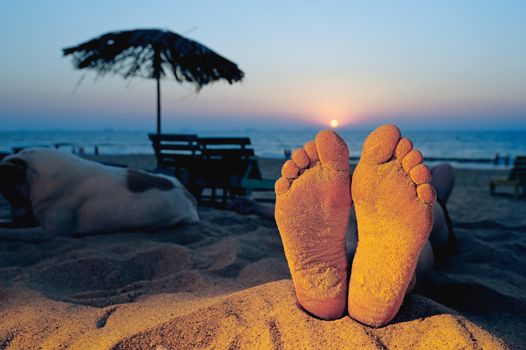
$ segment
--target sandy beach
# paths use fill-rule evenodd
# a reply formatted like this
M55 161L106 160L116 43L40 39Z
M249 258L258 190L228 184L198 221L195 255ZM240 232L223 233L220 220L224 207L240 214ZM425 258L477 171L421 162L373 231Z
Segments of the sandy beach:
M428 280L419 282L415 292L407 296L400 312L392 324L378 329L367 327L347 317L334 321L322 321L308 315L298 308L278 232L274 223L255 216L243 216L234 212L199 207L200 223L155 232L119 233L81 238L60 238L37 244L0 241L0 349L338 349L526 349L526 200L515 200L510 196L490 196L488 186L489 178L505 175L502 171L457 169L456 185L448 206L458 238L457 252L437 266ZM155 167L154 157L149 156L100 156L96 160L147 169ZM260 159L264 178L278 177L281 160ZM9 219L7 203L1 199L0 204L0 219ZM271 198L273 194L265 193L262 197Z

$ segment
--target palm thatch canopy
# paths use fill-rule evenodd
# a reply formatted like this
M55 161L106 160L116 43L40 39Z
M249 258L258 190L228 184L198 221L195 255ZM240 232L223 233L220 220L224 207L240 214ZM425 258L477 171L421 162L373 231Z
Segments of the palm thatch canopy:
M125 78L138 77L157 79L158 103L158 133L160 133L160 86L159 79L166 77L169 71L178 82L188 82L194 84L199 91L204 85L223 79L231 84L242 80L244 74L235 63L223 57L200 43L190 40L170 31L154 29L141 29L113 32L107 33L77 46L63 49L64 56L72 55L74 66L78 69L92 69L102 76L108 73L119 74Z

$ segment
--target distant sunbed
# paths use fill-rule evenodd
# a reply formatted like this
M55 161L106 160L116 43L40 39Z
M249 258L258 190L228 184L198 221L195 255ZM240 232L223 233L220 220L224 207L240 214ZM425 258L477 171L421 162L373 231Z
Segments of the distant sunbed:
M524 194L526 187L526 156L519 156L515 158L513 167L509 173L508 177L494 178L490 181L490 191L492 195L495 194L495 190L497 186L509 186L514 187L514 194L515 198L518 198L520 194L520 190L522 187L522 193Z

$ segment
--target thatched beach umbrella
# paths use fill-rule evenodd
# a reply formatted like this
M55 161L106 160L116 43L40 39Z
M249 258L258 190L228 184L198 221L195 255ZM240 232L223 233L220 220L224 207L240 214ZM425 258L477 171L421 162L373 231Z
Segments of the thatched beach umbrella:
M244 74L236 64L221 56L205 46L170 31L151 29L141 29L107 33L77 46L63 49L64 56L73 55L73 65L79 69L92 69L102 76L108 73L121 74L124 78L135 77L152 78L157 80L157 133L161 134L160 79L167 76L167 72L171 72L178 82L191 82L199 90L206 84L223 79L231 84L242 79Z

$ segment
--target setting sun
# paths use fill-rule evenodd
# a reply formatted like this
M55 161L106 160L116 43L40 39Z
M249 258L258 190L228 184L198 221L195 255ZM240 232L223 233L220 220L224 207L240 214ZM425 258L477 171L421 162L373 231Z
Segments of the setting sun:
M339 124L338 120L334 119L333 118L330 122L330 126L333 128L337 128Z

